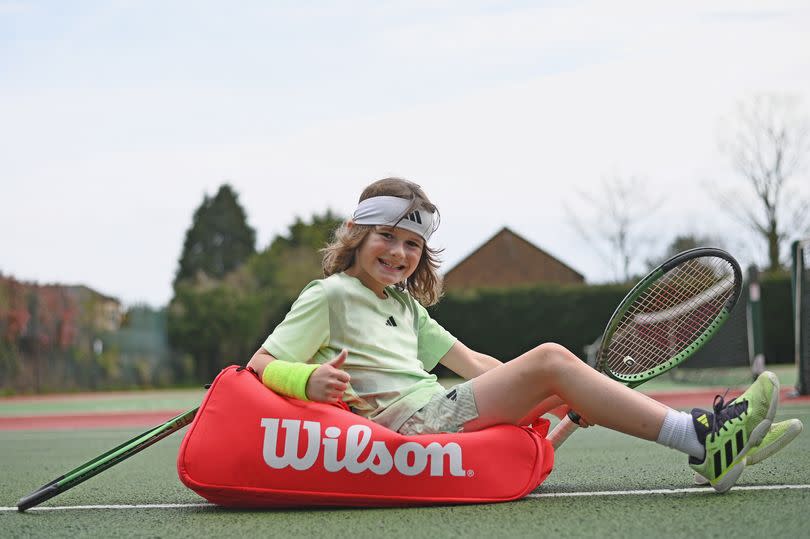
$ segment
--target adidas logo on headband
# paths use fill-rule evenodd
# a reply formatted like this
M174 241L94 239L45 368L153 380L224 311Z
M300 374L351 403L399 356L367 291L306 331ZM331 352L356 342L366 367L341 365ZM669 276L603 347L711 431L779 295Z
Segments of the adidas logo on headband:
M434 231L434 214L422 208L408 212L412 202L406 199L390 196L378 196L365 199L359 203L353 215L353 221L360 225L381 225L394 226L408 230L418 234L427 241Z
M415 211L410 213L409 213L405 218L411 221L413 221L419 224L422 224L421 216L419 211Z

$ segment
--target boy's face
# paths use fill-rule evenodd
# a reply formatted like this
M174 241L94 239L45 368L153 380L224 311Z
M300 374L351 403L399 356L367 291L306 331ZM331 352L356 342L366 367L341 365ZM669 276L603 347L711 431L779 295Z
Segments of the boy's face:
M421 258L425 242L421 236L411 231L399 228L386 226L375 226L357 250L354 263L345 273L357 277L363 284L382 297L384 288L404 281L414 273Z

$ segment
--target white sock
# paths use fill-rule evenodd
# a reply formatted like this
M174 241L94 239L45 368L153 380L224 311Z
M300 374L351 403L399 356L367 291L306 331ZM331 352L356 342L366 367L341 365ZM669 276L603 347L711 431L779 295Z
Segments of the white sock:
M705 455L705 446L699 442L693 423L691 414L670 409L667 413L656 443L678 450L698 459L702 460Z

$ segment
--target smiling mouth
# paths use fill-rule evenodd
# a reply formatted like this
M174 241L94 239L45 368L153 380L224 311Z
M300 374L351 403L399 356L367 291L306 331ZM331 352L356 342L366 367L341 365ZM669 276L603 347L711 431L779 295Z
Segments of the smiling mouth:
M395 266L388 263L381 259L377 260L384 266L391 269L398 270L403 270L405 266L403 265L399 266Z

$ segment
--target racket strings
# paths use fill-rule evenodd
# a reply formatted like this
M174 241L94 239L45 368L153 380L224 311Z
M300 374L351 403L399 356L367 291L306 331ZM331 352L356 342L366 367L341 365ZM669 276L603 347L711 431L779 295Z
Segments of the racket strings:
M657 281L640 295L623 315L614 333L603 360L612 373L629 375L647 372L664 363L691 345L717 318L734 291L733 268L727 261L718 258L702 259L691 260L675 268Z
M704 331L708 325L716 316L724 303L714 298L708 302L696 302L693 297L706 288L706 282L691 279L688 286L675 287L658 285L642 297L637 307L631 309L621 324L625 338L618 341L612 362L613 368L639 372L644 372L667 360L693 342L694 338ZM646 322L652 317L643 315L665 311L668 316L654 318L652 323Z
M613 366L618 369L642 372L671 357L673 352L685 347L708 326L725 303L723 295L712 297L708 301L696 299L717 281L712 272L708 272L701 266L692 263L680 268L654 285L637 299L621 322L617 334L623 335L624 339L615 339ZM644 349L640 348L642 337ZM662 318L659 313L667 313ZM647 323L651 319L655 323Z

